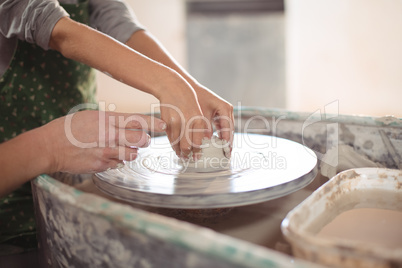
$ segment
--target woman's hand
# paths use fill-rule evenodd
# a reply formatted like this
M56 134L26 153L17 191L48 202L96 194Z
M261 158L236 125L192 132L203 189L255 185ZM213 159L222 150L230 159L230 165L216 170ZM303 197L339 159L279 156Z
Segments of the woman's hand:
M82 111L54 120L43 126L26 132L0 145L0 197L16 189L22 184L43 173L51 173L59 171L74 173L90 173L103 171L109 168L114 168L124 160L132 160L136 158L138 148L148 146L150 137L143 131L147 130L161 132L166 129L166 125L162 120L144 115L93 111Z
M134 160L137 156L138 148L147 147L150 142L150 137L145 131L163 132L166 128L166 124L162 120L148 116L137 114L128 114L94 111L82 111L55 120L42 127L43 135L48 135L47 140L47 151L50 158L50 172L60 171L74 173L89 173L103 171L109 168L116 168L118 164L125 160Z

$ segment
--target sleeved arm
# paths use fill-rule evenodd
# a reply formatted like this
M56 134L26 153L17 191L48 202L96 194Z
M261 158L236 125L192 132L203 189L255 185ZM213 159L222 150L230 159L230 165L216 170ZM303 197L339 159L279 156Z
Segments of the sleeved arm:
M35 43L47 51L49 48L49 42L52 31L57 21L68 14L59 4L57 0L0 0L0 16L1 20L0 29L1 34L7 38L17 37L18 39L26 41L30 43Z
M145 28L138 22L134 13L123 1L119 0L90 0L90 26L116 39L121 42L125 43L131 36L135 32Z

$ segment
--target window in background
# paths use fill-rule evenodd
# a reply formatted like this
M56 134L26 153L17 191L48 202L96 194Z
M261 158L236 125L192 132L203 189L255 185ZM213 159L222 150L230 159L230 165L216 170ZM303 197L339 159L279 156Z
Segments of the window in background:
M284 5L283 0L220 0L216 1L200 0L187 0L187 39L188 65L190 73L199 81L236 106L240 101L242 106L257 106L281 108L286 107L285 68L285 45Z

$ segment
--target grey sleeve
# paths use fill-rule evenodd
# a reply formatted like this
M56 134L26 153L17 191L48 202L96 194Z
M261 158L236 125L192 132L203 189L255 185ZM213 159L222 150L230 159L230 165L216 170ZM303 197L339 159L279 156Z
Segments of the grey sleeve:
M59 19L69 14L59 5L58 0L0 0L0 16L1 20L0 29L0 33L7 38L16 37L21 40L36 44L46 50L49 50L49 42L52 30Z
M90 0L90 26L116 39L121 42L125 43L131 36L135 32L142 29L145 29L137 20L132 10L121 0Z

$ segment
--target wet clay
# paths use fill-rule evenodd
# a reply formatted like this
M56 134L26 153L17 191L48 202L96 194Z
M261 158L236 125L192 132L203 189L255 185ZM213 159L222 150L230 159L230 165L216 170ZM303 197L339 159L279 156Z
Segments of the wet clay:
M229 142L225 141L214 135L210 138L212 139L204 138L202 141L201 150L202 154L201 158L197 161L193 161L192 154L186 163L182 163L186 170L184 171L201 172L210 172L229 169L230 163L230 156L229 158L230 151Z
M393 248L402 248L402 212L393 210L369 208L361 208L357 209L349 210L338 215L328 224L323 227L317 235L318 237L327 238L332 238L352 240L356 242L370 243L385 247Z

